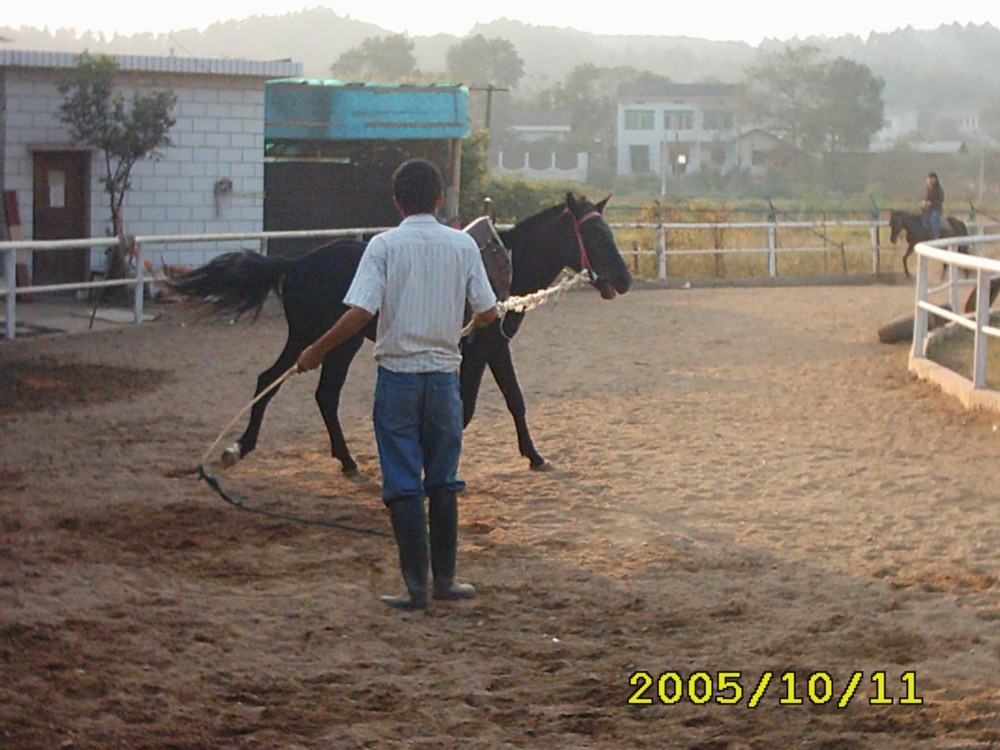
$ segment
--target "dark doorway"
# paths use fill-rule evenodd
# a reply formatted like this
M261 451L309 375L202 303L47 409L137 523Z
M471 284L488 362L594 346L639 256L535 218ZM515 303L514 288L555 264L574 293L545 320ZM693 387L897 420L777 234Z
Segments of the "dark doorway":
M50 152L35 152L33 156L33 192L32 237L36 240L65 239L82 239L88 236L90 153L81 151L54 151ZM86 281L90 249L38 250L33 253L33 284L38 285Z

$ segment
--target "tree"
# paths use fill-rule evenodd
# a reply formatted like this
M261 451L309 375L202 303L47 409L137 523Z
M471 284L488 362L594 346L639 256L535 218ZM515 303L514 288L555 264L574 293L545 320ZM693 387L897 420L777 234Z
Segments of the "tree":
M395 81L416 75L418 71L414 51L414 42L402 33L385 37L373 37L365 40L359 45L344 52L330 68L331 73L336 77L350 80L369 81L376 80Z
M497 38L488 40L482 34L467 38L450 48L446 55L447 72L456 80L472 84L492 84L496 86L514 88L524 75L524 63L513 44L509 40Z
M147 94L134 93L129 108L123 95L114 91L115 78L119 70L117 62L109 55L94 55L84 52L77 56L77 64L58 84L58 90L65 98L59 109L61 121L69 126L74 142L100 149L104 158L105 176L101 179L108 195L112 226L115 235L123 236L122 206L129 188L132 169L141 159L159 157L158 149L172 145L167 133L176 121L170 114L177 100L172 91L157 91ZM124 242L109 251L108 278L122 278L125 274L126 262Z
M750 120L784 138L797 148L802 145L810 112L816 109L819 103L817 81L820 65L820 50L816 47L807 45L799 47L785 47L781 51L762 53L762 57L754 64L747 68L744 75L744 89L746 97L746 106Z
M882 94L885 83L866 66L841 57L831 61L823 60L819 49L813 46L785 47L777 53L766 53L763 58L746 70L744 80L748 114L751 120L785 138L795 147L824 152L834 152L849 148L866 149L873 134L883 127L884 109Z
M840 57L822 66L816 77L816 107L806 117L806 144L822 151L831 153L848 149L867 150L871 137L884 126L884 104L881 96L885 84L882 79L875 77L867 66Z

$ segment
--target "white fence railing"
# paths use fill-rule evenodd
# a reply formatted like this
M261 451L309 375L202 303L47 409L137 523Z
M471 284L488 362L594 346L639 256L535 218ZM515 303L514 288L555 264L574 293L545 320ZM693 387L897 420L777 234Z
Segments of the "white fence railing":
M986 372L988 338L1000 338L1000 328L990 325L990 285L992 280L1000 276L1000 261L986 256L992 251L1000 250L1000 234L972 237L962 242L970 247L968 255L947 249L955 240L936 240L917 244L915 248L918 258L916 286L916 310L914 319L913 342L910 358L912 369L913 361L927 360L929 315L934 314L973 332L974 343L971 384L974 390L986 389L987 383ZM949 282L936 289L930 288L928 275L931 260L943 263L948 270ZM963 315L959 310L959 287L975 285L976 309L974 313ZM949 307L932 303L929 299L930 294L943 288L949 289ZM975 281L960 279L962 272L975 273Z
M657 276L661 281L667 278L667 263L669 258L695 255L766 254L768 277L775 278L778 274L778 258L781 254L830 252L835 249L844 253L869 252L871 273L876 274L880 271L880 253L888 244L886 235L880 236L880 229L888 229L888 223L880 219L834 221L771 221L718 223L712 222L614 223L610 225L615 229L625 229L643 231L650 240L643 248L622 249L622 256L655 256L657 260ZM747 230L759 232L762 244L749 247L743 239L736 247L669 247L670 233L680 231L690 234L690 230L701 230L711 242L719 230ZM980 235L991 229L1000 227L996 221L969 221L968 228L970 235ZM865 244L849 244L840 242L835 235L847 230L867 236ZM788 234L790 229L794 235L795 245L783 241L782 234Z
M5 335L8 340L15 339L17 297L19 293L39 294L72 291L83 291L113 287L133 287L134 321L142 322L145 286L159 279L146 274L144 261L150 256L149 249L157 246L204 243L256 242L263 255L267 253L268 241L272 239L286 239L355 237L384 231L386 227L221 234L136 236L130 239L133 246L134 276L124 279L43 285L18 288L16 284L17 251L44 252L71 249L99 249L119 245L119 239L115 237L95 238L80 240L61 240L9 241L0 242L0 251L4 256L4 284L0 291L0 296L5 296Z
M688 255L716 255L731 253L766 253L769 277L777 276L778 254L829 252L832 246L844 251L871 252L871 273L879 272L880 237L878 232L888 226L886 222L873 219L865 221L844 221L802 222L780 221L720 223L704 222L649 223L610 223L613 229L644 233L651 240L632 249L622 248L622 256L637 258L650 254L657 258L657 276L662 280L667 279L667 261L669 257ZM43 252L70 249L100 249L119 244L119 238L108 237L79 240L0 241L0 252L4 257L4 283L0 291L5 300L6 315L5 332L8 339L15 338L17 297L19 293L41 294L50 292L83 291L111 287L132 287L135 322L142 321L145 285L158 280L145 272L144 261L153 257L152 248L174 246L172 250L158 252L160 259L178 257L177 245L210 244L216 247L223 243L254 242L264 254L271 239L328 239L369 235L384 231L386 227L222 234L134 236L135 275L128 279L96 281L16 288L16 251ZM755 230L761 232L762 244L757 246L724 247L667 247L670 232L703 232L709 237L722 230ZM861 245L841 245L828 239L828 231L858 231L866 228L868 243ZM779 232L798 229L797 239L814 239L815 243L779 244ZM970 244L989 227L998 227L995 223L969 222Z

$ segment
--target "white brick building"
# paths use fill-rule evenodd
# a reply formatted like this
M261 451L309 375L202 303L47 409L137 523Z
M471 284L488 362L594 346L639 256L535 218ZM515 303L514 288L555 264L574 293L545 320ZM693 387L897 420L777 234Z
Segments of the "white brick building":
M170 89L178 99L172 113L177 122L168 134L173 145L162 150L162 159L141 161L134 167L123 209L125 231L134 234L182 234L228 232L260 232L263 226L265 82L269 79L301 75L301 63L132 56L115 56L120 72L116 87L129 102L133 93ZM103 236L111 231L108 201L101 178L106 174L101 153L72 143L68 127L60 122L58 109L63 100L57 89L58 80L77 64L74 54L0 50L0 189L14 192L25 239L55 239ZM45 282L78 280L92 267L100 267L104 259L98 250L90 258L78 251L69 251L59 262L36 258L35 269ZM199 263L205 259L205 247L175 254L170 262Z
M623 85L618 90L617 157L618 175L647 174L678 176L703 169L724 173L738 167L736 141L740 133L739 110L740 87L732 84L696 84L663 83Z

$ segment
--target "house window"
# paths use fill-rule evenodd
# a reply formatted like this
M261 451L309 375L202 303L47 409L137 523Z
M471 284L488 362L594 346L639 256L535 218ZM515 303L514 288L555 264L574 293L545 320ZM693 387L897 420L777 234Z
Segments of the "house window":
M664 111L664 128L667 130L691 130L694 126L694 112L689 110L679 110L675 111Z
M625 110L625 130L653 130L655 122L654 110Z
M769 151L758 149L753 149L751 156L751 164L754 166L763 166L765 165L770 154Z
M704 128L707 130L727 130L733 128L735 119L733 111L719 110L706 110L704 113Z
M711 147L710 156L712 164L720 167L725 165L726 159L726 150L724 146L718 145Z
M632 145L630 148L630 158L631 170L633 174L645 174L651 172L650 159L650 147L643 145Z

